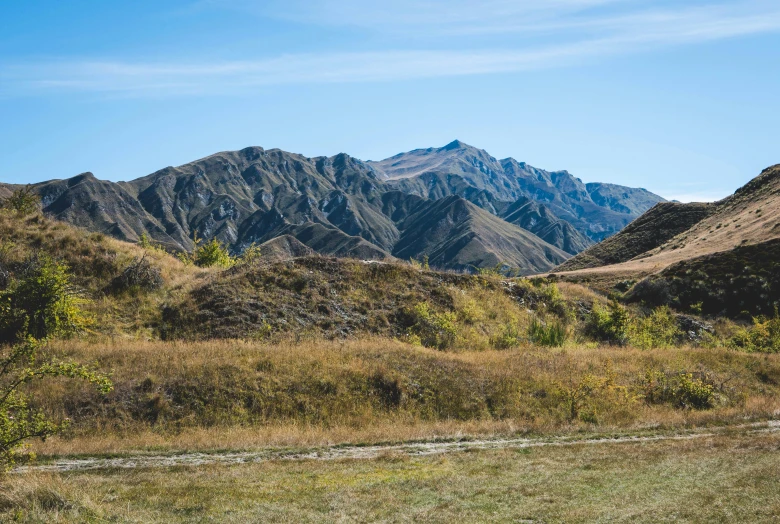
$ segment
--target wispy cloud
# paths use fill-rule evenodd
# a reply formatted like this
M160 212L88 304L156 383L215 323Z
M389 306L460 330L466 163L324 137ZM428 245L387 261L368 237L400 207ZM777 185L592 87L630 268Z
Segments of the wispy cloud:
M597 8L636 2L637 0L447 0L395 0L391 2L367 2L363 0L270 0L259 4L250 0L202 0L197 4L203 7L236 9L262 15L279 17L306 23L346 26L357 26L381 32L423 34L429 36L436 33L447 34L489 31L500 25L509 24L513 26L534 24L544 21L586 14Z
M115 93L135 96L225 93L247 91L269 85L349 82L375 82L437 77L516 72L563 66L612 55L641 52L661 47L710 41L739 36L780 31L780 4L758 1L723 4L700 3L696 7L643 10L638 0L556 0L545 2L490 0L474 9L471 2L455 1L442 20L432 14L444 6L439 0L420 3L403 0L393 6L408 4L409 13L394 10L383 19L385 24L401 27L437 25L442 31L481 31L492 26L493 30L526 35L530 31L528 20L538 20L536 30L550 31L563 43L509 46L503 41L501 46L471 50L426 50L404 49L362 52L293 54L255 60L223 61L206 63L126 62L106 60L63 60L52 62L9 65L0 68L0 91L8 94L43 91L82 91ZM349 0L319 0L313 4L314 13L324 10L340 20L338 13L345 12L343 23L376 24L377 11L362 7L370 3ZM206 0L200 6L240 7L236 0ZM620 12L592 14L608 4L620 4ZM581 31L572 37L573 27ZM473 23L467 24L470 12Z

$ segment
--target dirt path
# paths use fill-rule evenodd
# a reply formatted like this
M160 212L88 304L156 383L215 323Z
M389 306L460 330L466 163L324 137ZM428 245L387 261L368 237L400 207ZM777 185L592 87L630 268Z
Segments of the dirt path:
M278 449L238 452L200 452L196 453L138 454L112 458L96 457L81 457L69 459L56 459L51 462L19 467L12 471L19 473L30 471L46 471L59 472L117 468L123 469L186 466L197 466L209 464L235 464L252 463L273 460L314 460L369 459L395 454L411 456L421 456L475 450L510 448L518 449L549 446L590 445L697 439L710 437L730 432L753 433L780 432L780 420L760 423L715 428L704 431L695 431L649 435L621 435L598 437L552 437L414 442L397 444L366 446L345 445L293 451Z

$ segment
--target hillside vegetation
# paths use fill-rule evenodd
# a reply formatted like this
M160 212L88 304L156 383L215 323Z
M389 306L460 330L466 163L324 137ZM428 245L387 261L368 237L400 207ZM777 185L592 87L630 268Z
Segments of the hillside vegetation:
M780 410L780 317L771 314L740 323L707 317L703 306L685 314L645 299L626 304L582 285L553 278L507 277L501 264L468 272L431 270L430 260L361 260L318 255L292 234L248 246L239 257L217 238L194 238L192 252L170 252L144 234L132 244L44 217L31 199L6 200L0 214L0 327L12 320L37 318L30 296L66 297L45 314L75 322L66 329L31 329L2 332L1 357L35 347L43 375L30 377L23 361L19 372L32 378L23 384L23 404L0 405L0 436L9 441L7 427L19 426L17 414L46 423L27 452L37 453L40 467L69 456L86 463L120 457L131 467L137 457L226 456L244 451L289 459L291 452L318 459L320 450L366 449L366 444L419 442L485 439L488 448L508 439L532 436L539 446L620 433L628 440L660 436L674 442L701 426L723 433L755 431L747 442L774 438L772 421ZM220 492L220 500L239 500L242 495L234 480L265 466L244 464L229 470L217 465L175 469L122 469L54 473L17 469L0 477L0 519L37 520L119 518L132 512L116 500L135 500L132 514L164 521L236 517L204 493ZM493 480L479 487L505 485L494 473L522 455L513 449L510 459L477 449L469 451L472 477L476 467ZM339 475L339 489L353 476L357 462L341 460L338 466L300 466ZM738 271L753 246L736 249L727 271ZM403 474L418 479L439 467L422 461ZM389 452L376 460L394 467L410 458ZM767 469L775 466L770 455L753 451ZM353 506L344 506L358 518L376 515ZM459 484L464 496L476 496L474 486ZM723 260L702 259L701 272ZM760 269L770 280L776 269L771 264ZM124 481L144 485L123 492ZM685 289L690 273L676 275ZM288 499L283 514L298 510ZM740 470L746 475L763 469L753 466ZM625 285L625 299L638 289ZM684 479L698 475L688 465ZM555 466L570 479L573 470ZM752 281L734 281L741 289ZM639 460L646 470L652 458ZM553 515L571 515L560 508Z

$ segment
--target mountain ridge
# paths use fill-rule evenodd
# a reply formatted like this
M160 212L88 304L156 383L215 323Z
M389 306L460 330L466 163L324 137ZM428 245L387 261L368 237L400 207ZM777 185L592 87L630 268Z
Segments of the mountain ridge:
M409 193L428 198L438 198L452 194L459 194L468 198L468 191L489 191L496 199L506 202L513 202L523 197L538 201L550 209L555 216L568 222L593 241L599 241L619 231L643 212L664 199L643 189L600 183L585 184L565 170L550 172L510 158L499 160L482 150L456 140L443 147L420 149L398 154L384 160L366 162L392 186ZM602 203L596 203L591 193Z
M460 224L453 223L448 231L493 239L480 245L489 252L477 254L478 248L452 251L452 245L445 252L458 254L458 261L436 258L443 268L479 267L504 256L499 262L529 264L519 270L527 272L548 270L593 242L565 217L561 218L554 207L573 199L555 192L573 183L585 197L585 185L567 173L538 170L547 185L554 180L565 180L549 188L550 202L539 201L528 208L529 217L514 216L515 225L503 220L514 204L521 199L536 200L521 188L534 183L517 178L511 183L500 162L483 151L456 140L441 148L431 148L395 155L395 163L411 168L420 163L406 155L426 157L427 167L435 167L441 171L407 172L408 176L393 180L377 162L365 162L343 153L329 157L313 157L255 146L233 151L219 152L176 167L170 166L134 180L119 182L100 180L91 173L32 185L41 196L44 212L62 220L129 241L136 241L143 233L171 249L191 250L195 233L205 239L217 238L238 253L252 243L263 243L286 234L325 255L384 259L400 252L402 257L422 255L429 243L417 243L422 251L410 254L410 247L396 248L410 226L409 216L461 216L442 209L438 199L456 196L488 214L483 215L458 200L448 200L446 205L469 209ZM633 217L591 202L588 210L610 217L612 229L619 229ZM438 191L414 191L431 177L442 181ZM496 240L499 230L513 239L508 245ZM437 211L427 215L420 210L426 206ZM8 192L11 186L0 184L0 191ZM418 232L425 225L417 224L412 228Z

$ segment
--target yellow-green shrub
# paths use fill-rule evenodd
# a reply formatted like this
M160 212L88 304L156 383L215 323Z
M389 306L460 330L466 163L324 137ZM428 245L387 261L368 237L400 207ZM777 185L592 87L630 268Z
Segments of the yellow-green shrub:
M32 336L39 339L55 336L68 336L86 328L90 321L81 308L85 301L72 284L70 273L65 265L46 254L41 253L28 260L19 279L12 282L8 289L0 293L0 342L11 342L19 337Z
M780 352L780 316L776 313L774 317L769 319L753 318L753 325L749 328L741 328L732 338L729 345L734 348L752 352L768 352L775 353Z
M586 334L599 341L623 345L628 341L631 322L631 318L627 309L615 300L610 300L606 309L595 301L585 327Z
M412 320L411 333L419 338L422 345L439 349L447 349L452 347L456 340L458 334L457 321L457 315L453 312L436 312L426 303L418 303L411 309L410 314Z
M651 314L643 318L635 318L630 324L628 336L630 344L636 347L644 349L649 349L659 347L669 347L674 345L680 335L680 331L676 320L671 310L668 306L662 306L652 311Z
M648 370L645 374L643 384L645 401L650 404L668 403L680 408L706 409L713 407L715 396L715 388L706 375L702 378L695 378L692 373L682 372L672 374L657 370Z
M565 324L558 319L546 322L537 318L533 318L528 328L528 336L530 341L538 345L552 347L559 347L564 345L567 338L567 330Z

